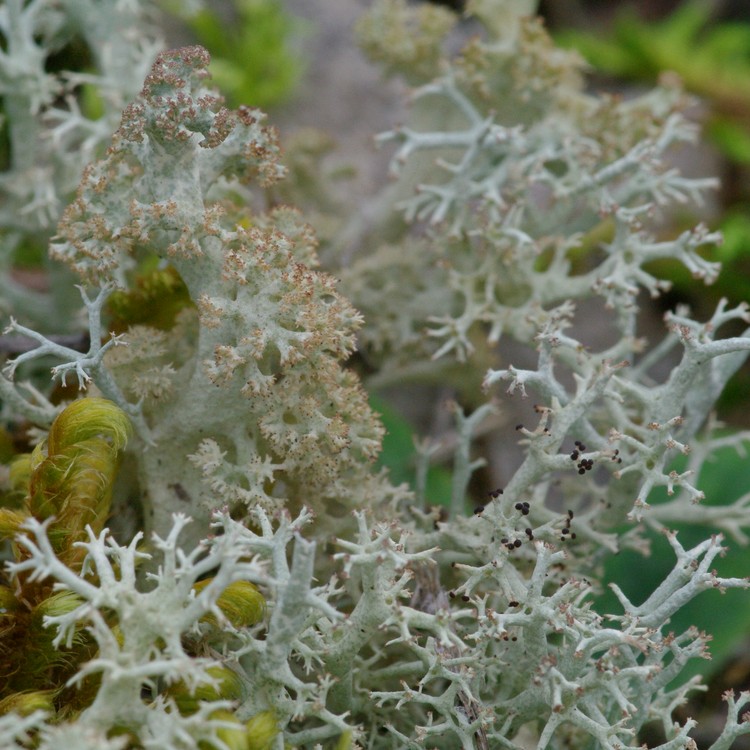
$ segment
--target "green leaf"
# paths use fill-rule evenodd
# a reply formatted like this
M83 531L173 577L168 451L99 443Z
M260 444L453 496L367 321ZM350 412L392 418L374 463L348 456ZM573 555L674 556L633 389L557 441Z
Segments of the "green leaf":
M233 0L234 22L228 25L213 9L207 8L184 19L199 42L210 51L212 58L210 70L216 84L224 93L230 106L248 105L264 109L279 103L290 95L300 76L302 67L301 61L292 52L289 40L293 33L299 34L300 24L285 12L281 5L273 0Z
M380 415L386 430L382 451L378 462L381 467L388 467L392 481L396 484L407 483L412 489L416 489L416 466L417 454L414 441L416 434L412 425L403 415L378 396L370 395L370 404ZM441 466L431 466L428 472L426 487L426 496L428 504L449 507L451 498L451 473Z
M724 118L716 118L707 126L707 131L711 138L726 156L736 163L750 164L750 133L747 128L737 122Z

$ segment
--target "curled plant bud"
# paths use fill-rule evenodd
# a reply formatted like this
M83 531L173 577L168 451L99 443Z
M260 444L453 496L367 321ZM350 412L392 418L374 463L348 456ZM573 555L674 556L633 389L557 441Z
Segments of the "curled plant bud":
M354 746L351 729L343 732L336 743L335 750L351 750Z
M216 732L216 736L228 750L247 750L249 748L245 726L237 719L231 711L225 710L218 710L211 713L211 719L233 725L231 726L222 726ZM202 741L198 743L199 750L213 750L216 746L212 744Z
M73 543L82 539L86 525L90 525L96 534L100 531L109 512L112 486L118 465L118 452L125 446L131 430L130 423L124 412L112 402L101 398L88 398L73 402L60 413L51 426L47 441L37 446L29 457L30 474L26 507L29 514L40 520L55 515L55 520L50 527L51 537L67 563L80 558L80 550L74 549Z
M250 719L246 724L247 750L270 750L273 741L279 730L277 722L273 712L269 711L263 711Z
M75 571L80 569L86 551L75 544L85 538L88 524L96 534L100 531L109 512L112 485L118 465L118 454L130 434L130 421L116 405L102 398L89 398L74 402L61 412L53 422L46 442L37 446L31 454L15 460L12 471L12 484L26 494L23 510L0 509L0 537L15 537L30 516L38 520L55 517L48 525L49 540L64 565ZM92 658L91 638L79 630L67 651L62 651L54 645L55 631L47 626L49 618L63 618L81 606L83 600L69 589L53 593L49 583L23 574L12 576L11 585L0 588L1 638L9 646L0 650L0 701L13 700L20 696L33 705L32 696L45 695L44 709L53 711L61 688L76 671L79 664ZM15 559L22 561L27 552L17 543L13 548ZM56 686L52 690L38 692L34 688Z
M11 497L20 495L21 500L25 497L31 477L31 458L30 454L23 454L15 457L10 463L8 481L10 488Z
M89 398L75 401L65 408L53 423L50 429L48 441L48 454L61 452L74 444L97 438L106 438L114 451L122 449L130 436L131 428L126 415L112 402L102 398Z
M50 690L39 690L41 691L19 692L10 695L0 701L0 716L13 713L19 714L23 716L28 716L36 711L40 710L50 713L53 711L53 697L54 691Z
M131 325L146 325L157 329L168 330L173 328L177 316L181 310L192 305L187 289L178 272L172 266L149 270L136 277L132 289L116 289L106 301L113 319L110 324L110 329L118 333L124 333Z
M34 617L38 617L41 620L46 617L58 617L71 612L83 604L83 600L71 591L61 591L52 595L45 599L36 606L33 611Z
M204 682L192 690L182 681L173 684L166 690L166 694L173 698L182 715L190 715L197 711L201 702L212 702L220 700L228 700L233 701L242 699L242 683L238 675L234 671L223 666L216 666L206 669L207 675L212 678L213 682Z
M0 508L0 539L6 539L13 538L18 532L26 517L24 513L7 508Z
M226 618L235 628L248 627L261 621L265 613L265 600L256 587L251 583L244 581L236 581L228 586L218 598L217 604ZM213 579L208 579L198 582L192 587L197 594L206 587ZM204 617L203 621L215 624L215 618L209 614Z

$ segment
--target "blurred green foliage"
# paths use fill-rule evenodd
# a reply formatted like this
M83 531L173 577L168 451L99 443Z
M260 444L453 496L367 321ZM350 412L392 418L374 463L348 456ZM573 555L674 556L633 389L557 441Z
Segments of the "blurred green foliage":
M691 0L679 6L673 14L660 22L645 21L637 17L631 9L621 13L614 24L611 35L568 29L556 35L562 45L575 47L596 69L621 78L653 81L666 71L677 73L687 90L700 95L711 107L709 131L717 144L730 158L746 163L750 162L750 23L730 22L711 24L713 5L702 0Z
M207 48L212 58L210 69L215 85L224 95L230 108L244 105L266 109L280 104L290 97L301 76L303 66L300 58L292 52L290 41L293 35L302 33L302 23L287 14L279 0L234 0L226 5L226 13L220 13L213 4L206 3L198 12L189 14L180 0L167 0L163 5L167 11L180 18L194 35L196 42Z
M416 432L410 422L384 399L377 396L370 395L370 405L379 413L386 430L382 450L378 461L379 465L388 468L390 478L394 484L406 483L413 490L417 490L417 451L415 445ZM446 467L431 465L427 473L424 491L425 506L440 505L446 507L450 507L452 483L452 474Z
M710 315L720 298L725 297L734 305L750 300L750 21L717 22L713 20L714 4L700 0L689 0L679 5L672 14L658 22L644 20L628 7L616 17L610 33L565 29L555 34L559 44L577 49L596 70L619 79L652 83L666 72L676 73L687 91L699 96L706 111L701 116L704 135L717 149L723 160L719 212L714 223L724 236L723 245L706 249L712 260L722 261L722 272L710 289L698 285L687 270L675 263L663 263L657 270L658 275L671 281L676 297L687 302L700 314ZM746 411L750 389L750 375L745 367L735 378L720 402L720 411L734 422L738 411ZM693 224L693 217L685 217L685 226ZM678 232L686 227L676 226L671 231Z

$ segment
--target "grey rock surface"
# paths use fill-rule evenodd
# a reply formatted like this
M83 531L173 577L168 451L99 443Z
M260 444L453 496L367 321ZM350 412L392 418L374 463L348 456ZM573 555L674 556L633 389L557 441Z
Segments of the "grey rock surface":
M373 195L379 187L387 183L388 157L375 149L373 135L391 128L403 119L405 88L394 81L384 81L378 68L367 61L356 45L354 29L357 21L370 5L369 0L282 0L288 12L302 22L294 43L307 66L301 85L292 103L279 111L273 119L283 136L305 127L313 127L323 131L336 140L336 157L339 163L354 166L357 173L347 191L348 198L355 201Z

